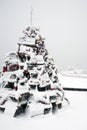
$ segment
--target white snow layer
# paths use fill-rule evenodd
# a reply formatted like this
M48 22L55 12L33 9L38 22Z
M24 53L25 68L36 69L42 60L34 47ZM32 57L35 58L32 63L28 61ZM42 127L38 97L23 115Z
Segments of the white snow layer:
M24 115L19 117L13 118L15 117L11 117L7 115L5 115L0 113L0 130L87 130L87 100L86 102L87 96L87 92L79 92L65 91L65 94L68 99L69 99L70 103L70 105L63 109L56 112L57 113L52 114L42 115L31 118L30 119L29 115ZM59 78L61 82L65 86L69 86L69 87L73 86L84 87L84 84L86 88L87 86L87 79L75 78L71 77L67 77L60 75Z

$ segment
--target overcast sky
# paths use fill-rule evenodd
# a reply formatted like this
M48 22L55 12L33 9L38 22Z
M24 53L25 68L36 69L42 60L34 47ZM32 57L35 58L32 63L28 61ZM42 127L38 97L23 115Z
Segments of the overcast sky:
M30 11L31 5L33 8L33 25L38 25L46 38L46 46L49 52L54 58L59 70L64 70L68 68L70 66L77 68L83 69L87 69L87 0L0 0L0 69L1 69L5 54L11 51L16 51L17 49L17 43L23 29L28 26L30 25Z

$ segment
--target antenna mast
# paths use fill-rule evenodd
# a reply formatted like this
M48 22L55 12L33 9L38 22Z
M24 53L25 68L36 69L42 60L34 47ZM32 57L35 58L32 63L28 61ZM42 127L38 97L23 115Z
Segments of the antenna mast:
M32 26L32 20L33 8L31 6L30 18L30 22Z

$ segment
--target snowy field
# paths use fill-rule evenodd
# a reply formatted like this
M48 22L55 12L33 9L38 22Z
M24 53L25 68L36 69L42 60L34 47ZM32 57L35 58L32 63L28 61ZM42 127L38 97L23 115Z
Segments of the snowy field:
M79 92L65 91L65 94L68 99L69 99L70 103L70 105L63 109L53 114L48 114L44 116L45 115L35 117L33 118L29 118L29 115L27 115L15 118L11 117L7 116L9 115L0 114L0 130L33 130L87 130L87 100L86 102L87 96L87 92ZM87 79L77 78L67 77L60 75L59 74L59 78L61 82L64 86L75 87L73 86L83 87L87 87Z
M87 90L87 78L82 77L84 78L80 78L83 76L78 77L80 76L73 77L72 75L70 76L64 76L60 74L59 73L59 77L61 84L62 82L63 87L67 87L76 88L86 88ZM87 77L87 73L86 76L84 77Z

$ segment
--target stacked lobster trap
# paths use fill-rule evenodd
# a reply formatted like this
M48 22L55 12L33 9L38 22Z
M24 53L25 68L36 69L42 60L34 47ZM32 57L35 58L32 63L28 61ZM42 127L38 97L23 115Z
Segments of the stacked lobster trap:
M45 114L50 113L48 112L53 112L58 109L62 109L66 103L64 102L69 103L69 101L65 98L63 89L61 83L59 82L58 75L58 71L53 58L49 55L48 51L45 46L45 40L40 33L40 29L32 26L31 27L27 27L23 32L23 36L19 38L19 42L17 43L18 47L18 48L17 52L12 52L6 55L5 58L3 66L3 70L0 77L0 111L3 113L14 116L14 117L19 115L21 114L28 113L32 117L36 115Z

